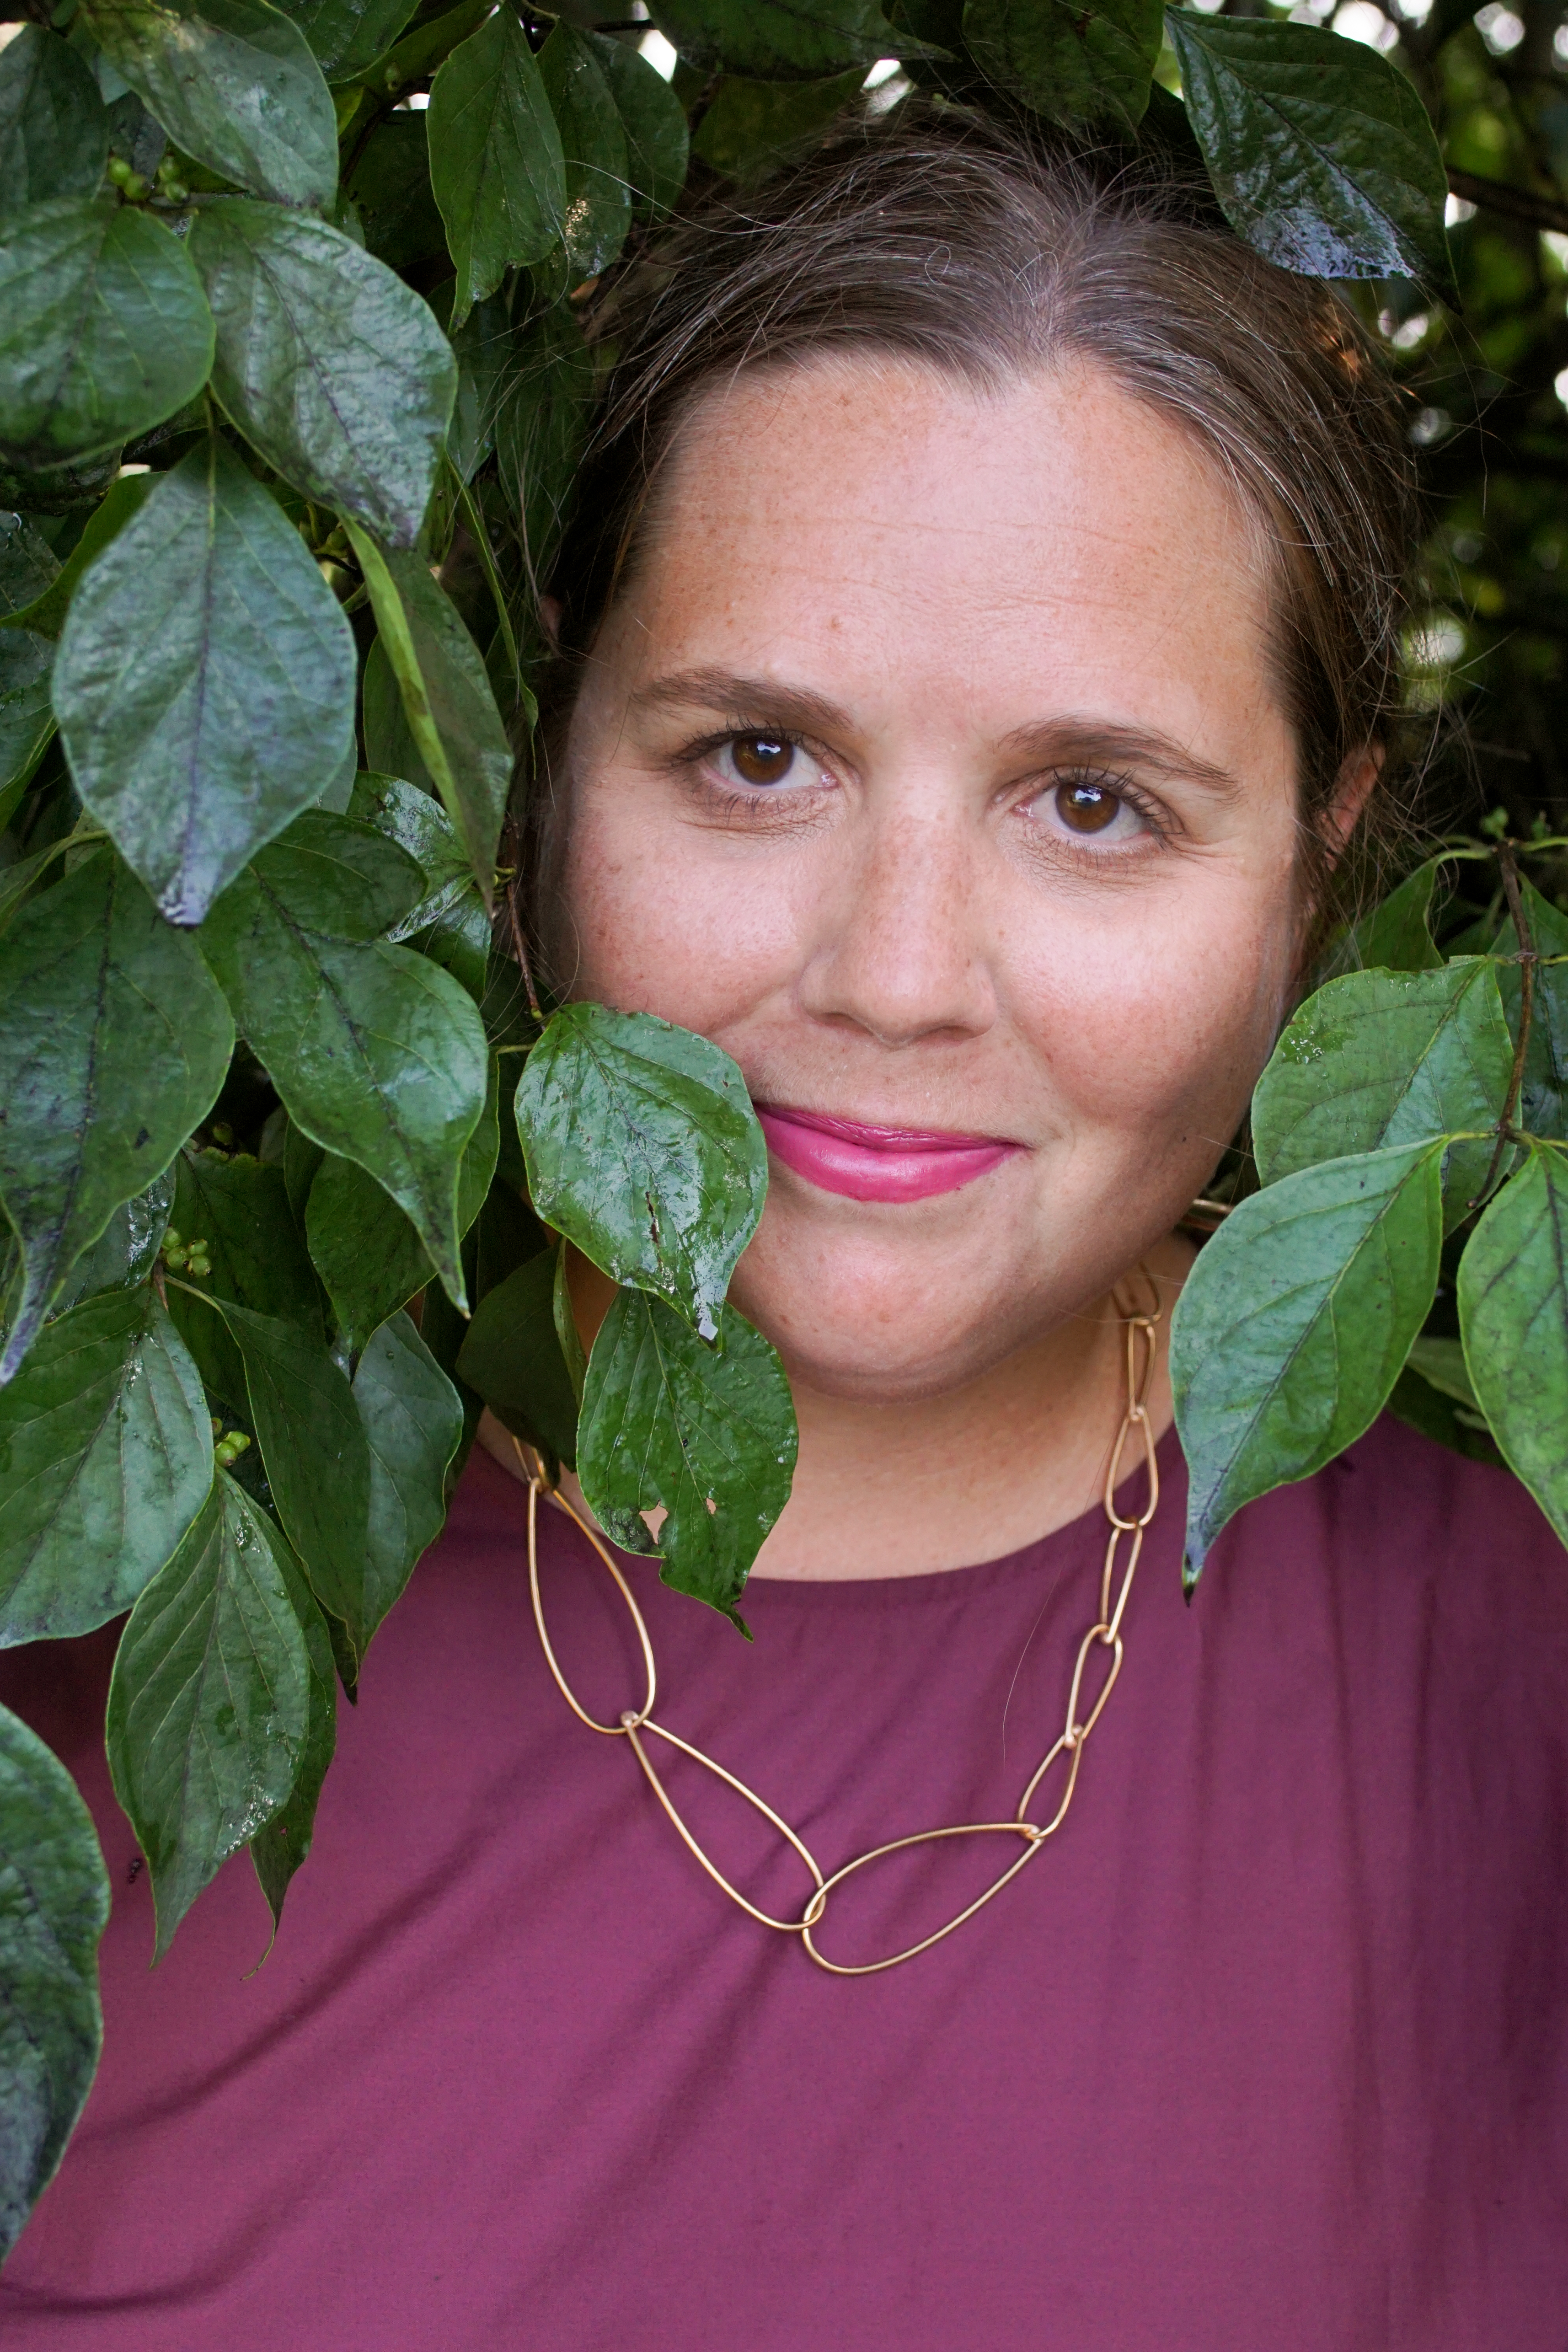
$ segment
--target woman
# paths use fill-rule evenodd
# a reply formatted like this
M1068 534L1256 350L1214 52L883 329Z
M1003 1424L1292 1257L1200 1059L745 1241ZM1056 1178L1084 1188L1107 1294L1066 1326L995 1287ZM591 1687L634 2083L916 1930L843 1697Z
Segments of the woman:
M828 1877L866 1850L941 1825L1029 1822L1032 1829L909 1847L816 1898L800 1855L679 1749L639 1742L751 1916L695 1867L620 1737L592 1738L564 1706L533 1624L523 1556L533 1506L544 1622L568 1682L612 1734L644 1696L636 1631L583 1534L518 1483L530 1465L497 1429L469 1467L446 1538L378 1641L277 1950L246 1870L226 1870L151 1979L147 1884L90 1752L108 1644L46 1651L14 1699L99 1799L118 1906L103 1948L109 2055L77 2141L0 2288L12 2347L576 2352L637 2343L694 2352L890 2352L1548 2347L1568 2335L1566 1616L1560 1551L1521 1488L1386 1422L1332 1468L1243 1512L1184 1609L1177 1573L1183 1500L1164 1342L1192 1246L1182 1232L1291 1003L1333 864L1377 797L1395 710L1410 501L1396 420L1344 310L1250 256L1167 184L931 122L836 148L687 245L628 318L597 456L545 607L559 645L550 790L537 799L538 940L560 988L702 1030L739 1061L770 1142L770 1199L732 1294L783 1353L802 1431L796 1487L746 1596L753 1642L623 1562L659 1670L658 1720L767 1801ZM1069 1698L1084 1633L1105 1622L1106 1472L1120 1517L1150 1517L1115 1685L1086 1740L1103 1666ZM852 1971L925 1942L1020 1856L1032 1866L907 1963L856 1975ZM608 1288L580 1262L573 1301L591 1339ZM1159 1483L1123 1480L1148 1434Z

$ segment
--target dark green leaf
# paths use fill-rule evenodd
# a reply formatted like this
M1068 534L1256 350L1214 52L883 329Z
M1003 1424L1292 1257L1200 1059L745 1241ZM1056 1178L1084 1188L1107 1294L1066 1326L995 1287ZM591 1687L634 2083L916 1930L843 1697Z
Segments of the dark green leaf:
M47 1328L17 1378L0 1392L0 1644L70 1637L89 1631L130 1607L182 1538L206 1498L214 1475L211 1424L199 1374L150 1285L89 1297Z
M491 11L492 0L459 0L459 5L436 15L429 8L414 21L412 29L376 62L375 68L364 77L369 86L392 96L416 81L430 79L444 60L486 19Z
M333 780L352 743L355 654L351 630L317 566L277 505L220 439L210 437L162 478L144 508L90 568L76 592L56 659L53 700L78 790L173 923L194 925L261 845L272 839Z
M1430 971L1364 971L1333 980L1310 998L1283 1032L1254 1097L1251 1133L1260 1177L1266 1185L1313 1163L1451 1133L1475 1132L1479 1139L1452 1146L1443 1177L1448 1226L1462 1220L1485 1180L1494 1148L1491 1131L1504 1107L1513 1056L1492 962L1468 957Z
M491 940L491 924L453 825L431 793L392 776L364 772L357 778L350 804L352 814L377 826L419 859L428 885L424 898L388 932L392 941L411 940L451 972L477 1002L484 994Z
M451 342L459 365L458 389L448 439L448 456L463 481L469 483L494 446L496 414L515 366L509 309L503 297L477 302L461 326L451 330Z
M453 604L419 555L386 553L352 524L349 530L366 577L385 655L397 682L405 717L423 768L411 782L431 782L456 828L482 897L489 904L497 850L511 780L512 751L479 652Z
M254 1048L263 1060L294 1124L317 1143L369 1169L412 1218L444 1284L460 1306L465 1305L458 1260L457 1188L460 1158L484 1111L489 1057L482 1022L470 998L453 979L423 957L378 940L344 939L337 894L315 880L303 856L284 842L264 851L214 908L201 941ZM419 868L392 844L342 819L312 814L301 825L363 835L414 877L409 898L418 896Z
M570 1244L562 1238L554 1250L554 1276L552 1287L553 1318L558 1339L576 1403L580 1410L585 1388L587 1362L568 1279Z
M796 1422L788 1381L774 1349L733 1307L722 1308L721 1349L708 1348L659 1301L623 1290L613 1303L590 1355L578 1444L578 1469L585 1496L602 1528L623 1548L659 1556L662 1580L717 1608L745 1632L736 1606L758 1549L789 1498L797 1450ZM641 1515L662 1506L667 1512L655 1542Z
M148 1277L157 1259L176 1187L172 1170L165 1171L143 1192L115 1209L99 1239L75 1261L50 1312L58 1316L79 1301L107 1290L136 1288Z
M213 388L225 410L267 461L305 496L358 519L390 544L411 547L424 518L446 434L456 384L455 360L427 304L381 261L328 223L242 198L219 198L201 209L191 233L188 249L205 287L217 330Z
M432 189L424 110L394 113L372 131L347 180L345 190L361 218L368 250L403 275L443 260L446 252L444 228Z
M1326 278L1414 277L1446 293L1455 285L1444 220L1448 180L1436 135L1415 88L1387 59L1364 44L1307 26L1264 18L1218 17L1172 8L1166 20L1179 61L1186 106L1221 204L1234 228L1269 259L1287 268Z
M370 1497L370 1456L348 1379L322 1341L292 1324L225 1302L218 1307L244 1360L251 1418L277 1513L323 1608L344 1622L356 1643Z
M620 252L631 224L631 205L626 143L619 114L589 37L562 19L556 24L539 54L538 69L559 131L565 162L566 203L559 225L566 249L570 285L600 274Z
M1246 1502L1321 1468L1361 1435L1382 1410L1430 1306L1437 1284L1441 1240L1440 1144L1421 1143L1330 1160L1285 1178L1243 1202L1201 1253L1172 1320L1171 1370L1178 1426L1190 1476L1186 1576L1195 1580L1218 1533Z
M29 208L0 227L0 450L27 467L110 451L175 414L201 390L212 363L213 322L201 285L182 246L158 220L111 197L68 198Z
M457 273L452 321L460 326L475 302L493 294L510 268L542 258L558 240L566 207L566 180L561 142L535 57L518 22L509 10L501 7L452 53L434 78L427 117L433 188L446 226L447 242Z
M0 1031L0 1196L22 1246L26 1279L0 1369L0 1381L14 1375L76 1258L99 1237L117 1206L145 1192L212 1105L226 1071L235 1032L226 1008L192 941L162 922L139 883L111 854L101 850L19 911L0 946L0 999L7 1012Z
M733 1268L760 1218L767 1188L767 1150L739 1070L718 1046L649 1014L621 1013L593 1003L573 1003L553 1014L526 1065L515 1103L533 1205L540 1218L573 1241L612 1279L661 1295L705 1337L712 1336Z
M297 1223L303 1226L314 1178L327 1156L322 1149L289 1119L286 1127L282 1165L289 1206Z
M514 374L496 415L497 460L514 515L522 522L525 561L536 583L545 581L571 505L577 468L588 434L593 389L592 367L578 322L565 306L557 306L531 325L517 352Z
M857 66L866 69L884 56L916 57L926 53L923 43L887 22L876 0L652 0L651 20L688 61L705 68L722 66L737 74L766 79L817 79Z
M183 1241L204 1244L212 1272L199 1283L204 1293L294 1323L319 1341L324 1335L320 1294L287 1196L285 1171L240 1153L229 1158L215 1151L186 1150L177 1161L177 1185L172 1222ZM171 1312L209 1391L242 1419L248 1419L243 1361L223 1319L177 1287L169 1291Z
M119 157L151 183L165 156L169 142L163 128L152 117L135 92L124 89L120 96L108 103L110 154Z
M1521 1093L1521 1120L1529 1132L1568 1140L1568 963L1545 963L1536 967L1532 994L1532 1016ZM1544 957L1568 956L1568 918L1527 882L1521 889L1525 918L1536 953ZM1521 1017L1521 967L1505 961L1498 965L1498 976L1510 1026L1517 1036ZM1500 958L1517 953L1519 942L1511 919L1504 925L1495 945Z
M667 81L633 47L605 35L591 36L592 49L618 112L626 146L628 179L637 216L655 215L674 208L685 186L688 163L688 135L685 110Z
M730 75L722 79L692 142L694 155L715 170L745 183L757 179L800 148L816 142L846 105L856 99L863 85L863 69L857 65L846 74L823 80L800 83L752 80Z
M436 1363L410 1318L400 1313L382 1325L366 1349L354 1377L353 1389L371 1456L371 1496L367 1549L361 1596L361 1653L402 1591L414 1566L444 1523L446 1474L463 1435L464 1413L458 1391Z
M337 1698L332 1644L326 1622L299 1566L287 1544L278 1541L273 1547L283 1582L303 1635L307 1664L308 1711L294 1784L283 1805L250 1840L250 1851L259 1883L277 1927L289 1882L310 1851L320 1789L336 1748Z
M91 2085L102 2043L96 1951L110 1910L110 1889L91 1818L68 1770L26 1724L0 1706L0 2262L10 2252L37 2200L52 2179Z
M1342 946L1337 960L1344 970L1384 969L1398 971L1419 971L1437 968L1445 961L1431 934L1431 914L1434 896L1442 870L1439 859L1424 864L1354 927Z
M340 1333L351 1353L358 1355L386 1319L434 1279L434 1269L413 1225L394 1201L363 1168L331 1154L325 1159L310 1188L307 1226L311 1257L331 1298ZM478 1214L493 1177L498 1145L498 1071L492 1058L485 1110L463 1153L459 1174L457 1215L459 1234L465 1234Z
M1140 121L1146 108L1154 66L1162 44L1164 0L1096 0L1094 6L1075 7L1070 0L968 0L963 14L963 31L972 57L991 82L1017 96L1051 121L1066 123L1110 119L1131 130Z
M0 825L7 824L55 730L49 689L54 650L45 636L29 631L0 631ZM31 566L5 562L26 529L20 517L0 517L0 606L6 603L10 586L7 572L33 577Z
M110 1685L106 1737L116 1796L133 1824L152 1876L157 1922L155 1958L162 1958L185 1912L227 1857L255 1835L286 1801L297 1777L310 1721L309 1661L286 1580L282 1542L266 1515L220 1470L210 1496L180 1548L141 1594L121 1636Z
M328 80L347 81L366 70L392 47L418 6L418 0L289 0L283 11L299 26Z
M1460 1404L1442 1387L1409 1363L1400 1374L1389 1396L1386 1409L1392 1415L1467 1459L1485 1462L1497 1468L1506 1465L1481 1414ZM1458 1349L1458 1341L1446 1343Z
M21 610L0 620L0 627L27 629L48 640L58 637L78 581L95 557L111 541L140 509L156 479L147 473L124 477L113 482L98 508L94 509L66 562L40 594ZM5 659L5 649L0 646L0 664Z
M1522 1169L1503 1186L1479 1221L1460 1261L1458 1292L1466 1360L1478 1401L1509 1465L1532 1493L1561 1538L1568 1543L1568 1163L1559 1150L1532 1150Z
M326 206L337 190L337 124L331 97L302 32L285 16L261 0L201 0L200 9L156 5L156 0L82 0L81 17L112 63L183 152L251 194L298 205Z
M476 1308L457 1359L458 1372L510 1431L548 1451L570 1467L575 1463L578 1403L556 1328L553 1307L556 1254L547 1251L535 1255L486 1294Z
M61 197L91 197L99 190L109 152L109 119L89 68L65 39L36 24L23 24L0 52L0 214Z

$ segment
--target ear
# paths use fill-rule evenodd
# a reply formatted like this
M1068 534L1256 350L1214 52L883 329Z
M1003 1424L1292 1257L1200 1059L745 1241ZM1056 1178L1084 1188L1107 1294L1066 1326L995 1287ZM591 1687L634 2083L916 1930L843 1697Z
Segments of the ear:
M1367 744L1348 756L1342 766L1333 796L1320 817L1320 827L1331 861L1336 861L1343 853L1377 783L1385 762L1385 748L1381 744Z

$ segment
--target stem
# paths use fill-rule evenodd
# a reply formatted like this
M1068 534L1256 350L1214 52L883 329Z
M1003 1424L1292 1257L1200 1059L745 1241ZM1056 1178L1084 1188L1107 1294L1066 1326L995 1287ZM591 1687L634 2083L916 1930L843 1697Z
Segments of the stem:
M522 675L518 649L484 517L468 484L448 458L447 462L456 484L460 508L475 542L492 599L514 683L516 703L522 703Z
M1497 1126L1497 1139L1491 1160L1479 1192L1467 1205L1472 1212L1490 1195L1505 1152L1516 1135L1514 1118L1523 1078L1532 1021L1534 974L1537 953L1524 911L1512 845L1500 842L1496 854L1502 884L1518 940L1521 982L1520 1027L1505 1103Z
M1568 231L1568 204L1502 183L1452 169L1448 174L1448 186L1455 195L1500 215L1525 222L1534 227L1560 232Z
M520 839L516 868L506 887L505 897L515 954L523 980L532 1017L542 1024L543 1017L537 993L525 939L517 908L517 888L521 877Z

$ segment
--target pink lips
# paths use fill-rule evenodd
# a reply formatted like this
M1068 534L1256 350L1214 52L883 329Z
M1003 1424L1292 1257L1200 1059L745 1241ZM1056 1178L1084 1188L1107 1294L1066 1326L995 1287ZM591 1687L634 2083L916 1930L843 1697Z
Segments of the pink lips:
M821 1189L861 1201L907 1203L956 1191L991 1171L1021 1147L1012 1142L977 1136L879 1127L796 1109L757 1104L756 1110L771 1151L787 1166Z

